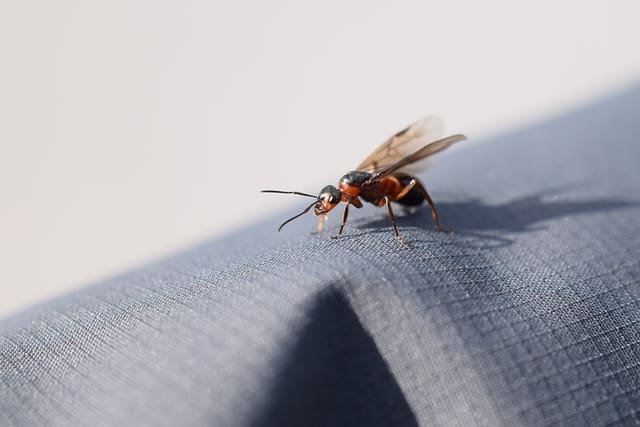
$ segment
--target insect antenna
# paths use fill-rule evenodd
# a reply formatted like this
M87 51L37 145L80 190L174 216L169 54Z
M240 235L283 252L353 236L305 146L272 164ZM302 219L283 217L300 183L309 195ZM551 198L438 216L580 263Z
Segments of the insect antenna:
M271 193L288 194L292 194L304 196L309 197L316 199L318 197L313 195L301 192L293 191L272 190L271 190L261 190L262 193Z
M316 203L316 201L315 201L311 204L301 212L298 214L290 218L285 221L279 226L278 231L282 231L280 230L287 224L292 221L308 212Z

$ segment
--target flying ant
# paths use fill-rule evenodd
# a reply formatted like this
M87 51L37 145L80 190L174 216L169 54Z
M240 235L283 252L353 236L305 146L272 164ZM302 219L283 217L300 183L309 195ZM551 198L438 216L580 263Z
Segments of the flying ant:
M467 139L464 135L457 134L437 140L441 122L432 115L416 122L389 138L370 155L353 171L346 173L340 180L337 188L331 185L325 186L317 196L296 191L262 190L262 192L300 195L316 199L301 212L283 222L278 229L279 232L285 225L308 212L312 207L314 215L320 216L317 232L321 231L328 212L341 202L345 203L341 224L337 235L331 238L336 238L342 235L347 220L350 204L357 208L363 207L360 198L378 207L386 205L395 236L403 245L408 246L400 236L391 205L391 201L410 207L420 205L425 201L429 204L436 227L443 231L451 232L440 224L434 203L425 187L414 175L424 168L424 164L417 164L417 162L445 149L455 143Z

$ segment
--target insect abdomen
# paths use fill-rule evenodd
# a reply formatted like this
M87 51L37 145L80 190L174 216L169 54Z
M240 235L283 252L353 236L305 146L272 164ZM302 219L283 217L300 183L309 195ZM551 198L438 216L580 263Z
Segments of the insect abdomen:
M407 206L418 206L422 204L425 200L424 196L422 193L417 187L413 187L402 199L395 201L398 203ZM407 186L413 178L410 176L398 176L397 179L399 180L403 187Z

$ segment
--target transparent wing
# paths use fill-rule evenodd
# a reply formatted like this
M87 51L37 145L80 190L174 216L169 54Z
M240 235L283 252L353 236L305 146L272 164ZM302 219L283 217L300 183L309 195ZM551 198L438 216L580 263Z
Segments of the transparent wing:
M379 180L402 169L406 171L406 166L412 165L421 160L426 158L431 155L443 150L455 143L467 139L464 135L457 134L430 143L392 164L375 172L371 181Z
M389 167L402 159L441 137L442 133L442 121L436 116L427 116L411 125L389 138L364 160L355 170L364 171L374 174ZM412 161L411 172L405 168L406 172L415 173L421 170L426 166L425 162L416 163Z

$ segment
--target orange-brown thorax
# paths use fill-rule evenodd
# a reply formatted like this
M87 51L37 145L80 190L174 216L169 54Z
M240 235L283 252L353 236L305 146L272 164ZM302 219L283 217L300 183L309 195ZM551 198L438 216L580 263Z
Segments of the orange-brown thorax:
M357 197L360 195L361 189L360 185L351 185L340 182L338 185L338 189L344 194L349 195L347 196Z
M384 206L386 197L394 201L398 200L396 196L400 193L404 187L395 176L388 176L367 187L361 191L361 197L367 201L377 206Z
M342 194L342 201L354 203L351 200L361 197L366 201L377 206L384 206L386 197L394 201L398 200L397 196L403 191L404 186L396 176L388 176L378 181L366 184L364 186L360 183L350 183L340 182L338 188Z

